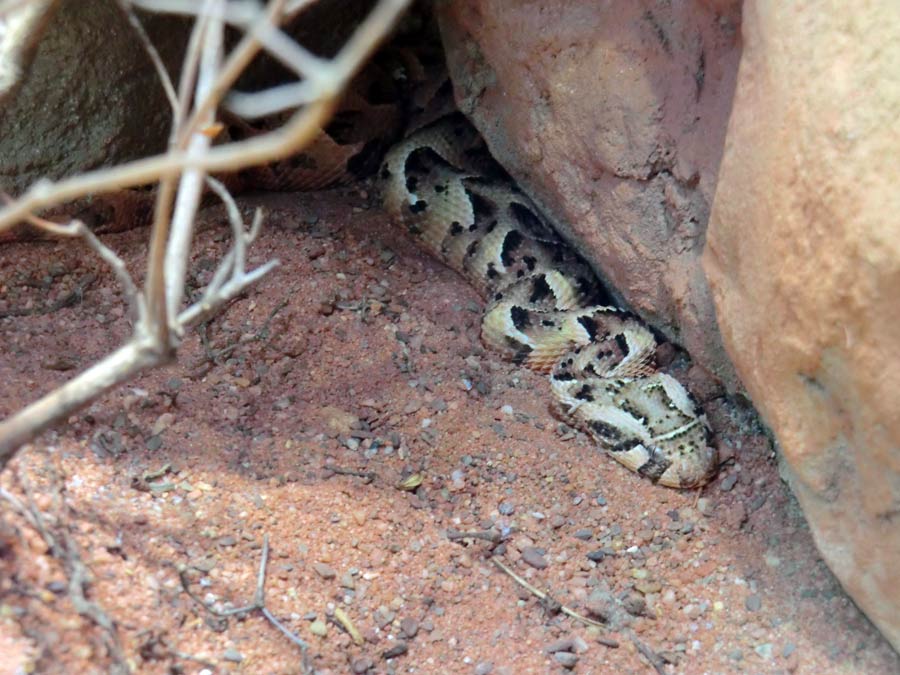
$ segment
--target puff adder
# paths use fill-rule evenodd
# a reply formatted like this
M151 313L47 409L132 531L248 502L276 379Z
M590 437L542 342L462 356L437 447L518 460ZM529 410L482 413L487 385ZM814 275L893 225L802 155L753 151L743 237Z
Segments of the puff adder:
M681 382L655 368L656 341L652 332L635 316L614 306L590 267L561 238L531 202L491 158L477 133L458 112L416 131L390 150L381 169L385 207L434 255L468 279L488 301L482 324L482 341L515 362L549 375L553 413L587 433L610 457L653 482L675 488L694 488L707 483L715 473L717 460L704 414Z

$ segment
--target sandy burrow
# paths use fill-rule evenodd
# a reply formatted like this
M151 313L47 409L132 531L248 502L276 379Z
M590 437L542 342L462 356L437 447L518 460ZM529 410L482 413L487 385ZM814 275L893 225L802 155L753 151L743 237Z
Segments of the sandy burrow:
M308 644L310 661L319 673L626 673L654 673L630 636L670 661L671 673L900 673L898 658L845 595L819 558L795 501L778 476L772 447L750 411L730 401L679 358L672 364L704 396L727 466L699 495L658 488L623 469L550 417L545 379L504 362L478 343L481 301L458 275L424 256L380 213L371 190L355 188L316 194L259 196L243 202L268 208L269 222L251 257L256 264L277 256L282 267L186 340L177 363L121 387L39 440L2 474L0 484L20 496L22 475L54 528L70 531L92 576L88 595L115 621L127 660L137 673L301 673L300 651L257 614L213 622L182 592L177 571L184 566L198 596L219 607L247 603L252 596L263 537L271 539L266 598L270 610ZM0 413L7 414L112 350L129 332L128 317L114 279L76 243L7 244L0 252L0 310L46 307L83 285L74 305L50 313L0 319ZM35 530L4 505L0 535L0 672L103 673L111 667L102 631L76 612L67 596L64 571ZM229 241L221 209L205 211L188 289L196 293ZM587 627L541 603L491 564L492 555L558 602L585 616L609 620L610 628ZM136 230L104 237L140 275L147 231ZM447 540L448 531L491 530L509 535L503 543ZM360 645L333 619L340 609L361 633ZM167 472L148 483L142 475L168 466ZM416 491L398 489L412 475Z

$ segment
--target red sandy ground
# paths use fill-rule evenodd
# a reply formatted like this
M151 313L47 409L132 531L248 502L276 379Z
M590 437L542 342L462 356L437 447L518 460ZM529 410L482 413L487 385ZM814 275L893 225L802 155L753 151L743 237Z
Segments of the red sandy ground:
M536 587L586 617L603 611L604 590L623 600L633 636L671 661L670 673L900 673L898 658L848 599L817 555L803 516L778 474L770 444L747 412L713 399L707 406L728 464L702 495L654 487L603 456L580 434L565 433L547 411L548 387L543 378L505 362L479 345L480 300L460 277L428 258L387 222L370 195L358 190L257 197L269 210L268 226L250 255L255 265L277 256L283 265L207 325L186 335L178 362L117 389L30 446L0 477L1 486L22 497L22 474L55 531L69 529L91 574L88 594L116 623L126 658L136 673L302 673L300 650L257 613L214 622L182 591L177 570L183 565L198 596L223 606L251 601L264 535L272 541L265 597L270 611L309 645L310 662L318 673L560 673L565 668L545 648L559 642L577 655L576 673L654 673L622 628L601 631L549 610L491 563L488 541L448 541L447 531L511 527L515 533L494 554ZM0 310L47 307L94 273L78 303L50 313L0 319L0 414L7 415L113 350L131 331L114 277L76 242L11 244L0 249ZM112 667L101 629L76 612L64 586L65 572L36 531L4 502L0 522L0 672L103 673ZM191 293L206 282L229 240L220 208L205 213L188 285ZM146 251L146 230L104 237L139 272ZM359 646L332 617L341 609L363 635ZM545 569L535 569L521 558L530 545L544 550ZM422 474L422 485L413 493L396 487L411 474ZM717 393L692 370L687 374L707 397ZM168 466L165 474L142 485L142 474ZM408 652L390 659L383 654L402 641ZM334 468L373 473L373 479L333 472ZM586 554L606 549L599 563Z

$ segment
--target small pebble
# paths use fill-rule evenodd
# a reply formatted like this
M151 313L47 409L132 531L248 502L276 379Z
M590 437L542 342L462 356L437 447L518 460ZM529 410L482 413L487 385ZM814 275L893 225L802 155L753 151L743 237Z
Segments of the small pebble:
M749 611L755 612L760 610L762 605L761 599L759 595L754 594L749 596L745 600L745 608Z
M506 501L500 503L498 510L501 515L509 515L513 514L515 510L515 506L513 503Z
M574 653L563 651L553 654L555 660L563 667L567 669L573 669L577 664L579 657Z
M479 662L476 666L474 671L474 675L489 675L493 674L494 666L492 662Z
M770 660L773 655L773 645L770 643L763 643L754 647L754 651L762 658L765 660Z
M722 480L720 485L720 489L725 492L731 491L737 482L738 478L737 474L730 474Z
M411 617L404 617L400 623L400 627L403 633L409 638L414 638L419 630L419 622L415 619Z
M586 541L590 540L593 536L593 532L591 529L583 528L576 531L573 536L577 539L581 540Z
M371 657L365 656L353 660L351 667L352 672L356 675L362 675L374 668L375 664Z
M316 573L322 578L328 580L336 578L337 574L335 570L331 567L324 563L318 562L313 564L313 568Z
M227 661L235 663L239 663L244 659L243 655L238 651L232 648L228 648L222 655L222 658Z
M563 638L553 642L546 646L543 650L545 653L552 654L559 652L570 652L574 651L574 642L572 638Z
M319 619L317 619L310 624L309 629L312 634L321 637L325 637L327 633L327 626L325 622Z
M548 567L548 562L544 556L544 551L536 547L525 547L522 551L522 560L527 564L537 569L544 569Z
M408 652L408 646L406 642L398 641L395 645L382 652L382 658L389 659L404 655Z

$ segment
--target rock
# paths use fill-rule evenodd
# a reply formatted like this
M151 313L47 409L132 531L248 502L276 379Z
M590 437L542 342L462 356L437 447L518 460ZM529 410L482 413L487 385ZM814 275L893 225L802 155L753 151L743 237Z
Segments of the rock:
M317 562L312 565L314 570L322 579L329 580L334 579L337 575L336 571L333 568L326 564L321 562Z
M401 620L400 625L401 630L406 637L410 638L414 638L417 634L419 630L419 622L415 619L411 617L406 617Z
M436 6L458 104L480 130L499 161L638 313L688 350L699 363L736 388L737 381L718 332L712 299L700 262L708 216L715 188L740 53L740 1L659 3L649 0L627 3L580 3L574 16L570 4L560 0L538 3L501 3L484 0L463 0Z
M359 418L357 416L333 406L323 406L319 411L320 415L325 422L329 433L335 437L339 435L348 436L359 422Z
M356 675L362 675L374 668L375 666L374 660L368 656L362 656L353 660L351 664L351 670Z
M309 628L311 633L319 637L324 637L327 633L327 625L323 620L317 619L311 623Z
M709 278L726 347L751 398L771 428L784 455L783 474L799 499L823 558L851 596L894 646L900 650L900 589L895 572L900 553L900 416L896 413L900 392L900 315L898 301L900 240L896 214L900 211L900 163L884 159L900 155L896 124L900 95L900 5L881 2L857 8L850 24L836 11L764 0L744 5L742 61L703 262Z
M773 647L771 643L764 643L754 647L754 651L764 660L771 660L773 653Z
M723 477L720 483L720 489L725 492L728 492L732 490L736 484L738 479L738 474L730 474L724 477Z
M59 3L59 9L50 18L19 84L0 104L0 127L7 131L0 136L0 190L18 195L39 178L56 179L83 171L148 156L165 150L171 117L164 91L145 51L136 47L136 38L123 12L104 0L86 0ZM98 224L135 226L142 218L145 224L151 203L133 191L94 199L82 199L65 211L75 212L90 226ZM170 71L178 73L191 22L151 13L141 18L145 29ZM79 82L77 87L60 86L60 82ZM4 57L13 45L4 44Z
M562 666L567 669L572 669L577 665L579 658L576 654L564 651L560 651L553 654L554 659Z
M574 652L575 644L573 638L562 638L545 646L543 650L545 653L552 654L563 651Z
M224 651L222 655L223 660L235 663L239 663L244 660L244 656L240 652L233 648L229 648Z
M494 667L493 663L489 662L479 662L476 666L474 670L474 675L490 675L494 672Z
M408 646L406 642L398 641L395 645L385 650L382 654L383 658L388 659L395 658L403 655L408 652Z
M544 552L538 548L529 546L524 548L521 553L522 560L527 564L537 569L544 569L548 566L548 562L544 556Z
M748 611L755 612L760 610L762 605L761 599L759 595L754 594L749 596L745 600L745 607Z

